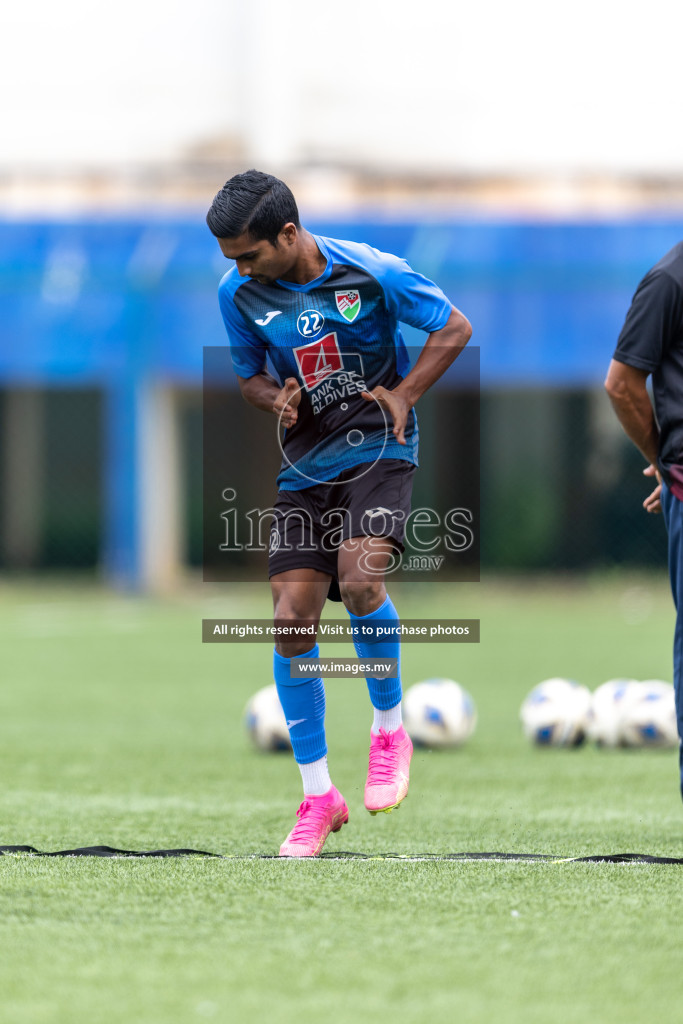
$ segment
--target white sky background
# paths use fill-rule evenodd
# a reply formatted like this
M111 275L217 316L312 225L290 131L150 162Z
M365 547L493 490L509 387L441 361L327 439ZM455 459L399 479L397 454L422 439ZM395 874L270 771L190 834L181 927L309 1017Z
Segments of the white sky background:
M14 0L13 9L0 16L0 166L106 166L179 157L190 147L216 136L242 133L248 142L250 162L273 168L311 157L407 168L496 172L683 172L681 89L683 5L672 0L651 0L647 5L607 0L579 0L560 6L541 0L421 0L346 0L342 6L323 5L319 0L192 0L121 0L108 8L86 0L35 0L23 6Z

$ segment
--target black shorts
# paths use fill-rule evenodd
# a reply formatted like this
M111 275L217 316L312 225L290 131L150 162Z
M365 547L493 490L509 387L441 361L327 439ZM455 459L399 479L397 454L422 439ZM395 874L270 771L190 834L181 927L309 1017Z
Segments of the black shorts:
M361 464L343 472L335 480L298 491L280 491L274 507L276 515L271 528L269 547L269 577L293 569L312 568L332 576L329 599L340 600L337 577L338 550L342 542L353 537L373 536L389 538L402 553L404 548L405 526L411 507L412 484L416 467L411 463L397 459L381 459L374 463Z

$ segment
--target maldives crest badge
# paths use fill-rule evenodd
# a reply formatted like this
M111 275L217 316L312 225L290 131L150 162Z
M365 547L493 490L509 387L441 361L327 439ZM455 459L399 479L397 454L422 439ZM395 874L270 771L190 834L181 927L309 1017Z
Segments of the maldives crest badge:
M346 321L350 323L356 319L360 311L361 305L360 293L356 290L347 290L345 291L335 291L335 297L337 308Z

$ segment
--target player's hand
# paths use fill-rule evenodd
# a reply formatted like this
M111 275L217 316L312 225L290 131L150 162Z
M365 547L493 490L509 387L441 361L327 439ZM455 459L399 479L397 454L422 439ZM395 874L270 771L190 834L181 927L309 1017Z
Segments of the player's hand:
M648 513L661 513L661 496L662 486L661 475L654 465L650 465L643 470L643 474L648 477L655 477L658 483L654 491L643 501L643 506Z
M284 386L275 399L273 405L273 411L280 419L280 421L285 428L292 427L297 421L298 417L298 413L297 409L301 398L301 388L296 378L290 377L285 380Z
M377 386L370 392L366 391L361 392L361 396L368 401L376 400L391 416L393 420L393 433L397 441L402 445L406 444L404 432L411 407L407 400L394 391L388 390L381 386Z

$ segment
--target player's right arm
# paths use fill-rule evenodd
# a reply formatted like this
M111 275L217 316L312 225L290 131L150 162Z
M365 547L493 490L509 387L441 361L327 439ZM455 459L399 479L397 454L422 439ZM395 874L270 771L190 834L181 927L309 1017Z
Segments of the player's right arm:
M297 410L301 395L300 385L295 378L287 378L283 388L266 369L266 347L261 337L255 333L235 305L234 295L242 280L234 268L223 277L219 286L219 304L229 340L231 357L242 396L247 402L264 411L276 414L284 427L292 427L298 418Z
M298 418L298 407L301 395L301 387L294 377L286 378L284 387L280 387L279 383L264 369L260 373L248 378L237 376L241 393L246 401L263 411L275 413L280 419L283 426L287 428L293 426Z

